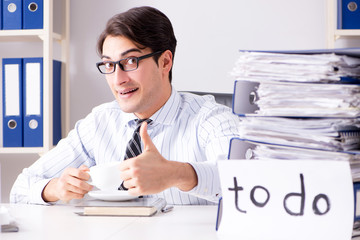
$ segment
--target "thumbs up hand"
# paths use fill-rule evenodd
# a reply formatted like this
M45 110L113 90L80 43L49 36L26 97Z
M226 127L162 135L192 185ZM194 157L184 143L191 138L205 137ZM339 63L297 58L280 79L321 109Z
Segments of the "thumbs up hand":
M143 122L139 132L144 146L142 153L136 157L127 160L122 162L119 167L121 173L121 177L124 182L124 186L128 189L129 193L133 195L146 195L158 193L170 187L177 187L183 191L189 191L197 185L197 176L194 169L190 164L181 162L167 160L160 154L147 132L147 123Z
M171 170L169 170L168 161L164 158L161 155L156 148L147 132L147 123L143 122L140 129L140 136L143 143L143 150L141 154L136 157L128 159L120 164L121 177L124 181L124 185L128 190L130 194L139 195L145 195L160 192L169 187L170 187L170 183L168 181L170 177Z

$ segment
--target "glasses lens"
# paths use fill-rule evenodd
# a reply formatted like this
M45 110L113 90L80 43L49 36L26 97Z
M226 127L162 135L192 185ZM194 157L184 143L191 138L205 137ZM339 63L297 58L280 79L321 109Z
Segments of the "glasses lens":
M105 73L110 73L114 72L115 68L115 64L111 62L104 62L98 65L99 69L101 72L107 74Z
M126 71L131 71L137 69L138 65L138 59L135 57L128 57L130 58L126 58L120 61L120 63L123 67L123 70Z

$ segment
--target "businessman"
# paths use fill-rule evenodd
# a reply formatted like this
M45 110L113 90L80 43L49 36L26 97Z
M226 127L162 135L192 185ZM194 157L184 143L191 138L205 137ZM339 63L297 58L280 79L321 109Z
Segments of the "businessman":
M54 148L21 173L14 184L10 196L10 202L46 204L61 200L82 199L93 187L86 182L89 178L88 170L91 166L114 161L120 161L119 173L123 181L120 189L128 190L130 194L165 198L169 204L211 204L218 201L221 191L216 161L220 155L227 155L230 138L238 136L237 126L239 121L229 108L216 103L212 96L198 96L193 94L177 92L171 84L176 42L171 22L163 13L153 7L139 7L111 17L99 38L97 46L101 61L95 65L104 76L116 100L96 107L89 115L77 122L74 129ZM141 142L138 143L138 153L128 157L128 143L139 125ZM189 56L188 64L196 65L200 58L196 56Z

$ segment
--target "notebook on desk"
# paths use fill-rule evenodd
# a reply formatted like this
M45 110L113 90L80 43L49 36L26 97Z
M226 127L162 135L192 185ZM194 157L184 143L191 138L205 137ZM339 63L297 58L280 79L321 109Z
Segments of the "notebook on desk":
M108 201L94 200L84 201L76 206L83 209L83 211L75 213L81 216L150 216L154 215L162 210L167 204L165 200L161 198L139 198L129 201Z

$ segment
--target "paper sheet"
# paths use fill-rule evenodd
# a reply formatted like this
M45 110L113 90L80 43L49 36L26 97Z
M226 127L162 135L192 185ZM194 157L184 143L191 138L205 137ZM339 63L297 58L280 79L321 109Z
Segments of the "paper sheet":
M285 161L231 160L219 161L219 171L223 196L223 213L221 223L218 231L220 238L229 239L257 239L261 240L268 239L286 240L291 239L326 239L330 240L351 239L354 211L354 206L352 180L348 163L333 161Z

